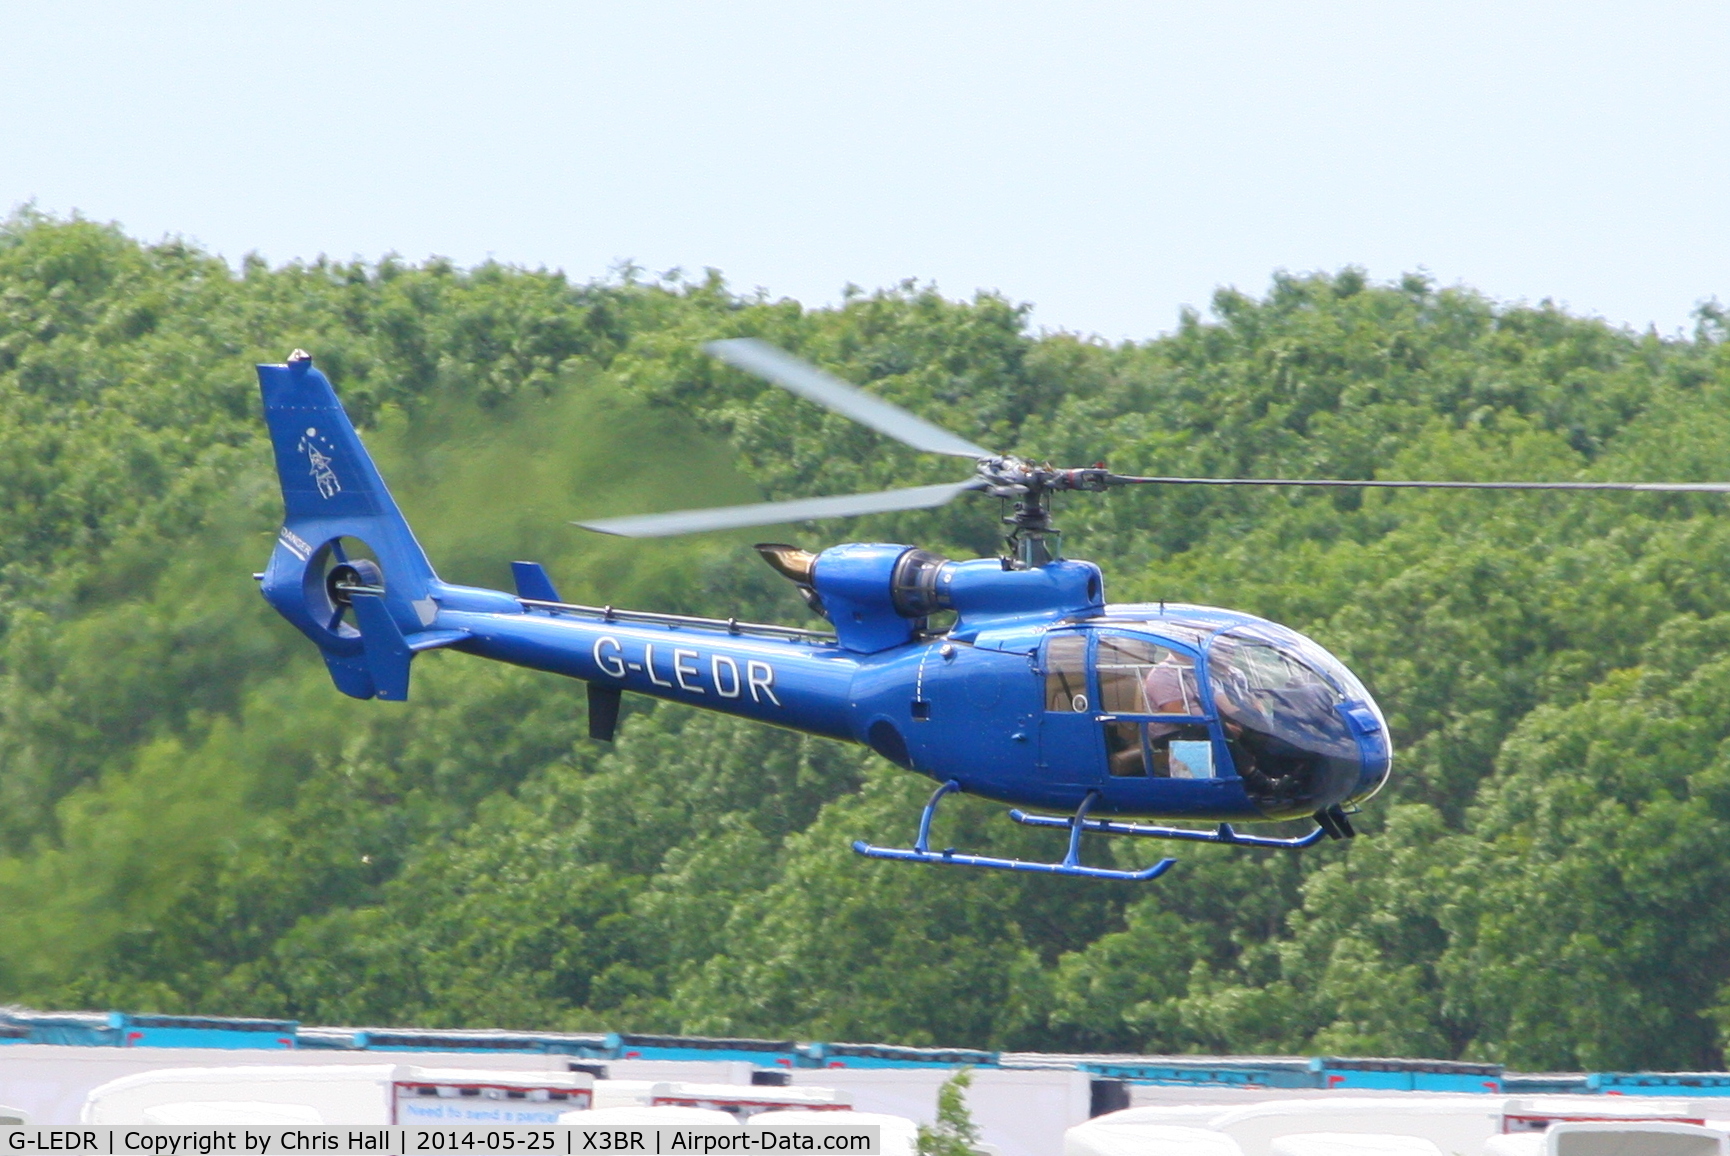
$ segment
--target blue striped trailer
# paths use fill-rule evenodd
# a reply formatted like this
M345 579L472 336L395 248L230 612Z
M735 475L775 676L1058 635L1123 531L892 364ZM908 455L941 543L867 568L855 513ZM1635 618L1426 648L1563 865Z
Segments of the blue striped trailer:
M609 1033L607 1037L610 1053L606 1058L622 1060L741 1061L758 1067L790 1069L799 1065L799 1045L796 1041L732 1038L693 1037L628 1033Z
M903 1046L882 1044L812 1043L801 1046L801 1067L834 1069L883 1068L917 1068L1000 1067L999 1053L967 1049Z
M1390 1058L1348 1058L1323 1056L1309 1060L1309 1066L1316 1078L1313 1086L1324 1089L1367 1089L1438 1092L1499 1093L1503 1091L1503 1066L1495 1064Z
M295 1047L300 1024L289 1020L142 1014L115 1012L42 1012L16 1008L0 1011L0 1043L112 1047L181 1047L227 1049L291 1049Z
M1685 1072L1677 1073L1647 1073L1591 1073L1584 1078L1588 1091L1610 1095L1636 1095L1682 1097L1705 1097L1730 1096L1730 1073Z

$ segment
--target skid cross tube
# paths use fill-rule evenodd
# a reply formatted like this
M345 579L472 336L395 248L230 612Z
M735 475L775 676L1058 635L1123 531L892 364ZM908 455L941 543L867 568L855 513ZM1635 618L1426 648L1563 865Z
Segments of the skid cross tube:
M857 853L870 858L981 867L1017 871L1125 881L1147 881L1158 877L1175 865L1176 859L1166 858L1141 871L1126 871L1084 866L1079 862L1080 842L1084 829L1093 829L1085 816L1097 799L1098 792L1088 792L1073 819L1055 819L1054 824L1071 828L1069 848L1061 863L1036 862L957 853L952 847L936 853L929 849L930 827L938 806L945 796L962 790L958 781L949 780L936 789L922 811L917 836L912 849L876 847L862 840L854 841L853 848Z
M1008 813L1015 822L1034 827L1070 827L1077 818L1081 822L1072 835L1072 841L1079 837L1080 829L1099 834L1135 836L1242 846L1299 849L1313 846L1327 836L1327 831L1319 826L1315 831L1298 838L1280 838L1240 834L1228 823L1221 823L1214 832L1085 818L1086 803L1075 818L1032 814L1014 808Z

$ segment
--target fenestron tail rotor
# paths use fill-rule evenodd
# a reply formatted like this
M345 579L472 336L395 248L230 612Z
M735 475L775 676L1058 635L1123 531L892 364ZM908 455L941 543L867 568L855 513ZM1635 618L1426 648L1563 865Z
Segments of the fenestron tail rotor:
M1097 492L1128 485L1305 487L1370 489L1609 491L1673 493L1730 493L1730 482L1510 481L1246 478L1118 475L1100 465L1077 469L1059 469L988 451L947 430L838 379L780 349L754 338L713 341L703 347L713 356L921 451L974 459L975 477L962 481L859 494L801 499L576 522L589 530L630 537L652 537L938 507L969 491L983 491L1014 502L1013 512L1003 520L1013 528L1007 538L1012 565L1038 566L1056 556L1049 502L1051 493L1065 491Z

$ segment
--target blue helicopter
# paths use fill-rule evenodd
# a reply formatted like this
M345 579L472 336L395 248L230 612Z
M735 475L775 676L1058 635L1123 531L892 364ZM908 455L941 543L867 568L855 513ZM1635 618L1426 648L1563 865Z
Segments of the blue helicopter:
M1102 466L1062 470L988 451L752 338L709 343L708 353L923 451L971 459L975 475L951 484L578 523L594 530L638 538L937 506L975 490L1013 502L1005 556L955 562L906 544L850 543L812 553L781 543L755 547L834 629L829 631L565 603L539 563L513 562L515 593L444 583L433 570L326 378L303 351L258 371L286 512L267 569L257 576L264 598L318 647L338 690L359 699L406 700L414 655L441 647L585 681L591 737L610 742L628 691L868 746L886 759L937 781L910 849L853 844L864 857L1120 880L1153 880L1175 863L1167 857L1138 872L1082 864L1083 833L1288 849L1355 836L1349 815L1388 780L1392 752L1386 721L1370 693L1345 665L1308 637L1255 615L1191 604L1109 604L1097 565L1063 558L1050 515L1051 494L1141 484L1730 492L1728 483L1511 482L1188 478L1114 475ZM1068 851L1059 862L1035 862L931 849L929 829L942 798L960 791L1009 803L1016 823L1067 830ZM1315 828L1291 839L1240 833L1232 824L1307 818ZM932 629L934 616L954 614L948 629ZM1145 819L1216 825L1171 827Z

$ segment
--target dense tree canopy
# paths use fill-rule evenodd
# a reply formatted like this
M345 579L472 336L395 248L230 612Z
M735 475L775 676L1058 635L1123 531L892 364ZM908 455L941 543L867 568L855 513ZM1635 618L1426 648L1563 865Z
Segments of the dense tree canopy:
M279 510L250 365L304 346L332 376L444 576L502 586L511 557L540 557L575 599L803 621L807 611L733 536L639 544L580 535L570 517L947 480L955 465L921 457L700 355L704 339L758 334L980 442L1035 457L1165 474L1721 479L1730 442L1730 347L1715 307L1688 339L1635 334L1549 306L1504 305L1416 277L1380 286L1358 273L1277 277L1263 298L1227 290L1165 337L1122 345L1029 330L1025 309L992 294L956 302L912 282L819 310L673 275L576 284L548 271L406 263L229 266L183 242L141 245L113 228L22 214L0 228L0 1000L377 1023L731 1033L1060 1049L1316 1051L1488 1058L1530 1068L1718 1067L1730 1021L1730 517L1715 496L1160 491L1074 497L1060 509L1068 553L1100 562L1114 599L1210 601L1273 617L1315 636L1366 678L1396 731L1396 778L1361 818L1368 838L1302 855L1197 847L1160 883L1138 887L867 863L847 849L853 837L905 841L926 784L859 749L683 710L635 703L615 749L589 742L576 684L446 653L422 657L408 705L351 702L252 588ZM935 511L799 528L799 541L899 540L961 556L995 549L994 510L966 501ZM1014 853L1045 853L1050 839L962 799L940 839Z

